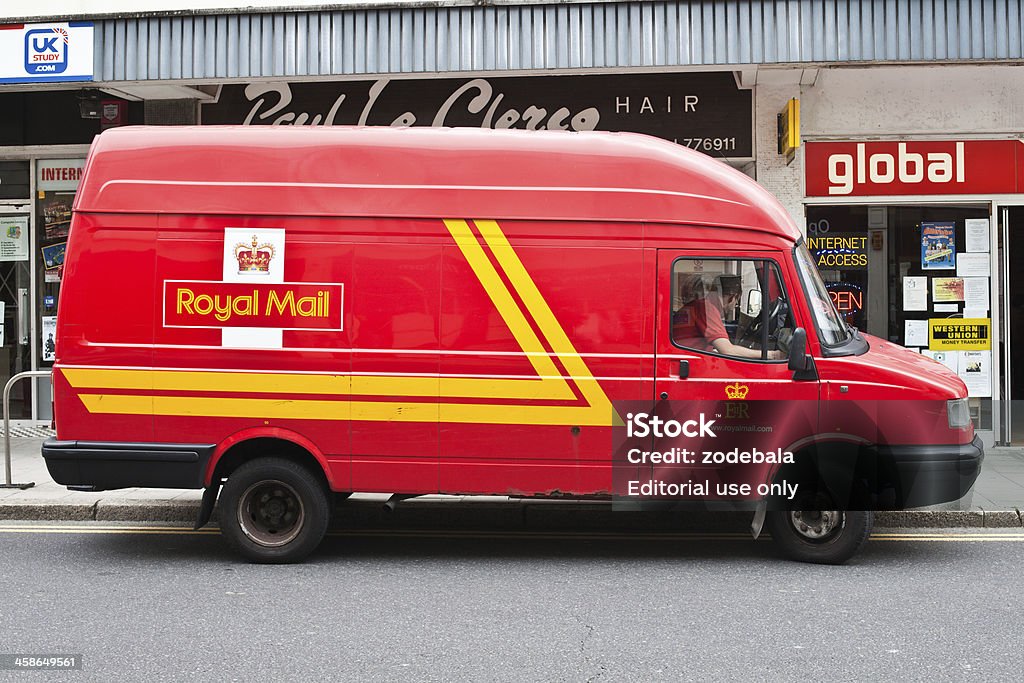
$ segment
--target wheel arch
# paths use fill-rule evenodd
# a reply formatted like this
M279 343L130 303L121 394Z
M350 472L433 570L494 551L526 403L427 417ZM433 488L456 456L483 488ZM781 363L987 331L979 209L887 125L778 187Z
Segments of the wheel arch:
M237 432L218 444L208 466L204 481L207 487L218 484L240 465L255 458L269 456L279 457L295 462L308 468L318 476L329 491L338 491L326 458L313 442L307 438L293 431L281 428L256 428Z

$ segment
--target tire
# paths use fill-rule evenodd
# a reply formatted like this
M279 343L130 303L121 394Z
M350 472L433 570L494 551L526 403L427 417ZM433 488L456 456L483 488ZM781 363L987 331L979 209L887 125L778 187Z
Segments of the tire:
M858 552L866 541L873 526L874 516L873 511L847 511L826 509L833 500L828 496L820 494L815 499L808 501L806 507L820 507L824 510L786 510L769 512L765 521L770 534L778 549L787 557L797 561L820 564L843 564Z
M330 513L329 495L323 483L306 467L285 459L268 457L250 461L237 468L228 478L220 498L221 511L220 515L222 535L231 547L252 563L295 563L307 557L321 542L328 528Z

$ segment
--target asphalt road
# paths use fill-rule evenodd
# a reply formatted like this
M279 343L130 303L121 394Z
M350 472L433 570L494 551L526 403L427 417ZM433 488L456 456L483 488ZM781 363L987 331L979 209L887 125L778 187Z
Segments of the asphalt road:
M133 533L129 527L28 527L9 523L0 527L0 654L82 654L82 670L41 675L48 680L292 680L314 676L342 680L723 680L736 678L782 680L1018 680L1024 664L1019 621L1024 599L1017 582L1024 559L1024 534L1005 531L939 532L935 540L874 540L846 567L801 565L775 558L770 544L720 536L632 538L623 535L513 534L331 536L309 562L296 566L261 566L238 563L215 533ZM0 671L0 679L25 680L24 672Z

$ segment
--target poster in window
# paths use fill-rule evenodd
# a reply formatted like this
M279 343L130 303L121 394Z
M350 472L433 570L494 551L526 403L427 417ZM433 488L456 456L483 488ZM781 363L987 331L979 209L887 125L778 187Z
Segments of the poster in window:
M951 277L938 277L932 279L932 297L934 302L962 302L965 298L965 286L963 278Z
M967 252L989 252L989 219L985 218L981 219L965 219L965 247Z
M972 397L992 397L991 351L962 351L960 354L958 374L964 382L968 389L968 395Z
M42 360L45 362L55 362L56 316L43 316L41 328L42 344Z
M928 278L921 276L915 276L913 277L903 277L903 305L904 311L927 311L927 284Z
M951 270L956 268L956 256L954 222L921 222L922 240L921 262L923 270Z
M71 208L75 194L63 193L61 194L48 194L46 199L40 203L40 210L42 215L44 239L50 241L67 237L69 232L71 217Z
M47 246L41 248L43 259L45 269L49 270L58 269L63 265L64 261L66 246L66 242Z
M958 276L979 277L986 277L990 275L991 262L989 253L965 253L958 256L956 267Z

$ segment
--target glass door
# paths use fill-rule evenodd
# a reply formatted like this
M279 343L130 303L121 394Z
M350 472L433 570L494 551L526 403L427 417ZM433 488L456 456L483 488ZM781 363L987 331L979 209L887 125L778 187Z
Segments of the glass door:
M37 276L35 297L37 334L35 349L38 370L50 370L56 357L56 315L61 277L63 272L64 256L70 228L71 216L75 192L69 191L38 191L36 221L37 247L35 254ZM36 380L37 408L35 417L39 420L52 420L52 403L50 380Z
M1001 350L1002 365L1004 369L1000 389L1005 429L1002 439L1004 443L1019 445L1024 443L1024 392L1024 335L1024 206L1004 206L999 209L1000 228L998 234L1000 275L1002 280L1000 308L1003 314L1004 325Z
M31 329L32 312L31 307L30 214L16 206L0 206L0 386L4 386L11 376L31 368ZM10 397L10 415L12 419L32 419L32 382L23 381L13 387Z

